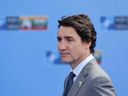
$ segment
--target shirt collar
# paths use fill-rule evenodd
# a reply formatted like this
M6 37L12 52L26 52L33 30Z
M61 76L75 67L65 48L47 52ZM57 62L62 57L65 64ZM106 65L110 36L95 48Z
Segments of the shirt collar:
M72 70L75 75L78 76L81 71L86 64L94 58L94 56L92 54L90 55L86 58L79 64L77 65L79 66L75 66L77 67L73 70Z

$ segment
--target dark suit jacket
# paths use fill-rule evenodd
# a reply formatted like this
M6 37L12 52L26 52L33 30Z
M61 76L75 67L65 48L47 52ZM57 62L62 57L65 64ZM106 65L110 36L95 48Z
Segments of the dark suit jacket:
M116 96L111 80L107 73L101 68L99 64L98 65L95 59L91 60L88 64L87 63L80 73L77 78L73 85L69 91L68 95L66 96ZM64 84L66 87L67 79L65 79L65 84Z

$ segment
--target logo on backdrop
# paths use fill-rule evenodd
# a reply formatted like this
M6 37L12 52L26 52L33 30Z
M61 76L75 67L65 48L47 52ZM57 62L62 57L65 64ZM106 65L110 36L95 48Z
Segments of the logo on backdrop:
M47 51L46 54L46 58L48 62L55 64L62 64L61 59L61 57L59 53L57 52ZM96 59L99 65L100 63L101 65L102 57L102 52L100 50L96 50L94 54L93 54Z
M101 24L103 29L107 29L118 30L128 30L128 16L120 16L110 17L102 16L100 19Z
M46 53L46 57L47 61L54 64L58 64L62 63L61 60L60 54L57 52L47 51Z
M32 30L46 30L48 27L48 17L44 16L8 16L4 18L0 18L0 30L27 30L25 31Z

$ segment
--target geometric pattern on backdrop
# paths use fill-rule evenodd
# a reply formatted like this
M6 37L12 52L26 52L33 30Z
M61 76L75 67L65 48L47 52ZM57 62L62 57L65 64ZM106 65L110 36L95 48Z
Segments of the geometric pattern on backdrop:
M103 29L107 29L116 30L128 30L128 16L113 16L115 17L110 16L112 17L108 16L110 17L105 16L101 16L100 21L101 24Z

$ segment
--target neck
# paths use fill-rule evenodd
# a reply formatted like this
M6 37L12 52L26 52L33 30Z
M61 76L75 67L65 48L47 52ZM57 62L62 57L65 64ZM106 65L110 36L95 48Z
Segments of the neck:
M73 71L84 59L85 59L90 55L92 54L90 52L89 54L81 58L81 57L76 60L70 64L70 65Z

